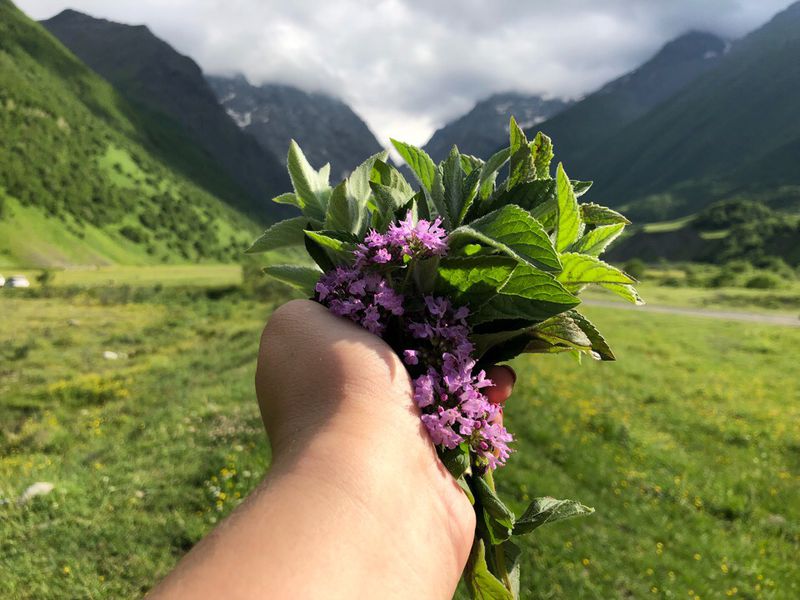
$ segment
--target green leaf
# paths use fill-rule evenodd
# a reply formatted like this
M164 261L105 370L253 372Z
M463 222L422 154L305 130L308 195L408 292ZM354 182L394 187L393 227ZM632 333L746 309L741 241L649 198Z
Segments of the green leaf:
M251 254L265 252L285 247L303 244L303 232L308 225L309 219L304 216L299 216L276 223L267 229L245 252Z
M514 116L512 115L509 122L509 135L510 155L512 155L520 149L527 146L528 142L525 133L519 126Z
M547 342L553 345L561 344L567 347L582 350L591 350L591 341L574 319L571 318L570 313L564 313L551 318L535 327L531 331L531 335Z
M334 189L331 195L327 208L324 225L327 230L342 231L354 233L358 232L360 228L361 215L358 204L351 199L348 190L348 181L346 180L339 183Z
M543 217L549 214L554 214L557 208L556 199L556 180L535 180L520 184L510 190L499 189L492 198L482 204L481 215L509 204L514 204L530 212L535 218L541 222Z
M305 215L322 221L325 217L330 189L328 182L329 165L325 166L318 172L311 167L301 149L295 141L291 140L287 158L288 171L297 197L303 204L302 209Z
M472 155L460 154L461 167L465 174L468 175L476 170L480 172L481 168L484 164L484 161Z
M370 197L371 191L370 183L373 167L377 161L384 163L388 155L387 151L382 151L373 155L364 161L357 167L353 171L347 179L347 189L348 195L359 207L363 211Z
M557 279L568 289L575 290L587 284L631 284L635 281L620 270L606 263L595 257L576 253L562 253L561 258L563 270L557 275Z
M460 154L456 146L454 145L442 166L442 175L444 206L450 221L450 228L456 228L459 224L459 216L461 215L463 204L463 193L464 173L461 166L461 161Z
M399 170L385 160L377 159L373 165L372 182L376 183L405 192L409 198L414 192L413 187L407 181Z
M595 510L573 500L560 500L550 497L544 497L533 500L522 516L517 519L514 528L514 535L525 535L546 524L573 517L592 514Z
M519 598L520 588L520 560L522 553L521 549L515 544L510 539L502 543L499 550L502 554L505 567L511 587L511 592L514 598Z
M335 263L331 256L332 253L335 257L337 252L325 247L308 235L306 235L304 241L305 247L307 252L314 262L325 272L332 270L337 266L338 261Z
M561 267L558 257L547 234L539 223L526 211L515 205L507 205L489 214L453 231L448 238L455 247L468 240L475 240L492 247L520 261L548 271L559 271Z
M482 507L490 517L494 520L510 529L513 528L515 520L514 514L500 499L484 478L480 476L472 476L473 488Z
M470 466L469 447L468 443L464 442L454 449L447 449L440 451L440 458L450 474L457 480L461 478Z
M521 263L516 268L504 286L500 289L500 293L481 306L477 312L472 315L471 322L478 327L478 333L485 333L502 329L504 323L521 325L514 327L504 327L519 329L527 324L536 323L577 306L581 301L549 274ZM493 322L501 322L491 326L482 325Z
M591 225L607 225L621 223L630 225L630 221L620 213L609 208L592 203L580 204L581 213L584 223Z
M580 233L582 222L576 198L569 179L564 170L563 166L560 162L557 168L557 217L555 235L555 246L558 251L563 251L576 241Z
M510 158L508 179L506 181L506 189L511 189L517 185L531 180L536 179L536 166L534 160L534 153L533 146L529 144L524 133L512 115L509 126L510 138Z
M486 550L483 540L475 539L465 573L466 582L473 600L515 600L512 591L506 588L503 583L490 572L486 560Z
M463 185L463 200L462 207L457 219L459 225L463 223L467 220L467 216L470 212L478 195L478 189L480 174L480 169L473 169L465 179Z
M295 206L305 213L306 202L293 193L284 193L272 199L272 201L279 204L283 204Z
M596 328L585 316L574 310L567 313L581 329L591 342L591 350L598 355L601 360L608 361L613 361L617 359L604 338Z
M588 320L573 309L555 316L537 325L516 331L508 331L490 334L474 335L473 340L476 346L476 352L482 363L489 364L509 360L522 353L550 353L572 351L580 352L605 360L614 360L613 354L603 338Z
M319 269L292 265L275 265L263 268L264 273L303 292L308 296L313 296L315 287L322 273Z
M413 264L412 271L413 278L417 291L422 294L429 294L433 291L438 279L439 267L441 258L437 255L429 258L418 260Z
M424 189L429 192L433 189L433 184L436 173L436 165L430 157L424 150L397 140L391 139L391 143L406 162L413 172Z
M546 135L541 132L538 132L532 144L533 161L535 170L536 178L541 180L550 179L550 167L554 154L552 140Z
M621 234L625 227L625 223L617 223L617 224L598 226L586 233L568 249L571 251L581 253L597 257L604 252L609 245Z
M593 183L592 181L571 180L571 181L576 198L583 196L592 187Z
M481 168L479 183L480 195L481 199L485 200L491 195L498 172L505 164L509 159L511 150L507 147L493 154L489 159Z
M347 253L354 251L358 239L354 235L349 235L342 231L328 230L315 231L313 230L307 230L303 233L321 246L339 252Z
M500 256L474 256L470 257L451 257L442 259L438 267L438 277L434 288L435 294L446 296L458 304L467 304L474 310L482 304L497 294L499 288L503 286L509 278L516 267L517 263L511 258Z
M601 287L610 291L630 302L636 305L644 305L645 303L636 290L632 285L612 283L600 283Z
M444 181L444 177L443 166L439 164L436 168L432 187L430 193L425 197L428 201L428 207L431 219L437 216L441 217L443 226L447 230L452 230L452 222L447 202Z
M464 492L471 504L474 506L475 502L474 496L464 476L463 475L457 479L456 482L461 488Z
M414 195L414 190L397 169L381 160L376 160L373 166L373 172L374 180L369 183L373 193L372 199L377 211L378 218L373 218L371 225L382 233L394 219L396 211L407 204Z
M372 189L374 198L377 206L380 210L386 209L392 212L405 205L413 196L414 192L407 193L397 188L391 187L378 183L372 182L370 185Z

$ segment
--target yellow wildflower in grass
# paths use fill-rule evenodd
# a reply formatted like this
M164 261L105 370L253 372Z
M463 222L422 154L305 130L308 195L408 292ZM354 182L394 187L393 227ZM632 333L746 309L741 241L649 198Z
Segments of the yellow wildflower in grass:
M696 561L700 561L702 557L700 553L694 553L693 558Z
M729 572L729 568L727 564L724 561L720 566L721 571L726 574Z
M590 562L590 559L586 558L583 558L582 561L583 566L589 566Z
M656 545L656 553L659 555L663 554L664 545L660 542L659 541Z
M71 568L68 566L66 565L62 568L62 572L66 575L70 575L71 573Z

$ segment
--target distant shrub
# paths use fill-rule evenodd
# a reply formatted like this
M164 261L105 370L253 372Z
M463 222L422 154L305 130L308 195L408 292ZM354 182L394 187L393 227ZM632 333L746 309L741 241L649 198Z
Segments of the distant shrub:
M733 273L737 273L739 274L751 272L753 270L753 266L749 262L745 260L731 260L722 267L728 270Z
M779 287L784 283L781 277L772 273L762 273L757 275L756 275L747 280L745 287L753 289L775 289Z
M762 203L749 200L737 199L739 200L728 200L715 203L700 213L694 222L694 226L700 229L722 230L737 225L762 221L772 217L775 213Z
M668 287L683 287L686 283L684 279L676 277L667 277L661 281L661 285Z
M717 274L709 278L707 287L717 288L728 287L736 287L739 283L739 278L737 274L728 270L724 269Z
M120 234L135 243L144 243L149 241L150 236L143 230L137 227L129 225L126 225L119 228Z
M785 262L782 258L775 256L764 256L755 261L755 265L760 269L767 271L788 279L794 279L796 275L794 269Z
M644 277L647 269L646 263L642 260L638 258L634 258L624 264L623 269L625 272L635 279L640 280Z
M42 287L46 287L53 281L54 275L52 271L48 269L44 269L41 273L36 276L36 280Z

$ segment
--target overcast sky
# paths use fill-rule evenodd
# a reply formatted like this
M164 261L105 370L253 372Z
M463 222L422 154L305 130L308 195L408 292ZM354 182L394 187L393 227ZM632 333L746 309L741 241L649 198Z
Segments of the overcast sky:
M145 24L181 52L193 57L208 73L243 72L254 84L267 81L293 84L307 90L321 90L343 98L361 115L384 144L390 136L422 145L436 127L470 109L476 101L498 91L516 90L553 96L578 97L641 63L670 39L690 29L706 30L732 38L745 34L790 4L790 0L427 0L118 0L15 0L23 10L36 19L51 17L66 7L127 24Z

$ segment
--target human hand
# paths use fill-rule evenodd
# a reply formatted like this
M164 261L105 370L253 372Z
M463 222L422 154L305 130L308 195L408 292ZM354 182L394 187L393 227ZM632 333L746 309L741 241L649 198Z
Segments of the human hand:
M467 498L439 460L412 398L410 379L402 362L384 341L311 301L293 301L276 310L263 332L256 376L256 387L262 416L272 447L272 464L263 484L233 514L195 548L154 593L169 598L408 598L451 599L467 560L475 531L475 514ZM488 373L498 384L487 391L491 402L504 402L513 388L513 371L498 366Z
M402 362L384 341L344 319L332 316L325 308L311 301L293 301L276 310L265 330L262 339L256 383L262 415L273 449L273 470L277 473L303 473L317 481L343 490L369 515L370 531L362 531L368 552L387 555L382 566L397 576L400 591L408 592L409 581L417 578L426 594L417 597L451 597L467 559L475 530L474 512L464 494L439 460L412 399L410 380ZM488 374L497 384L487 392L492 402L505 402L513 387L513 370L497 366Z

